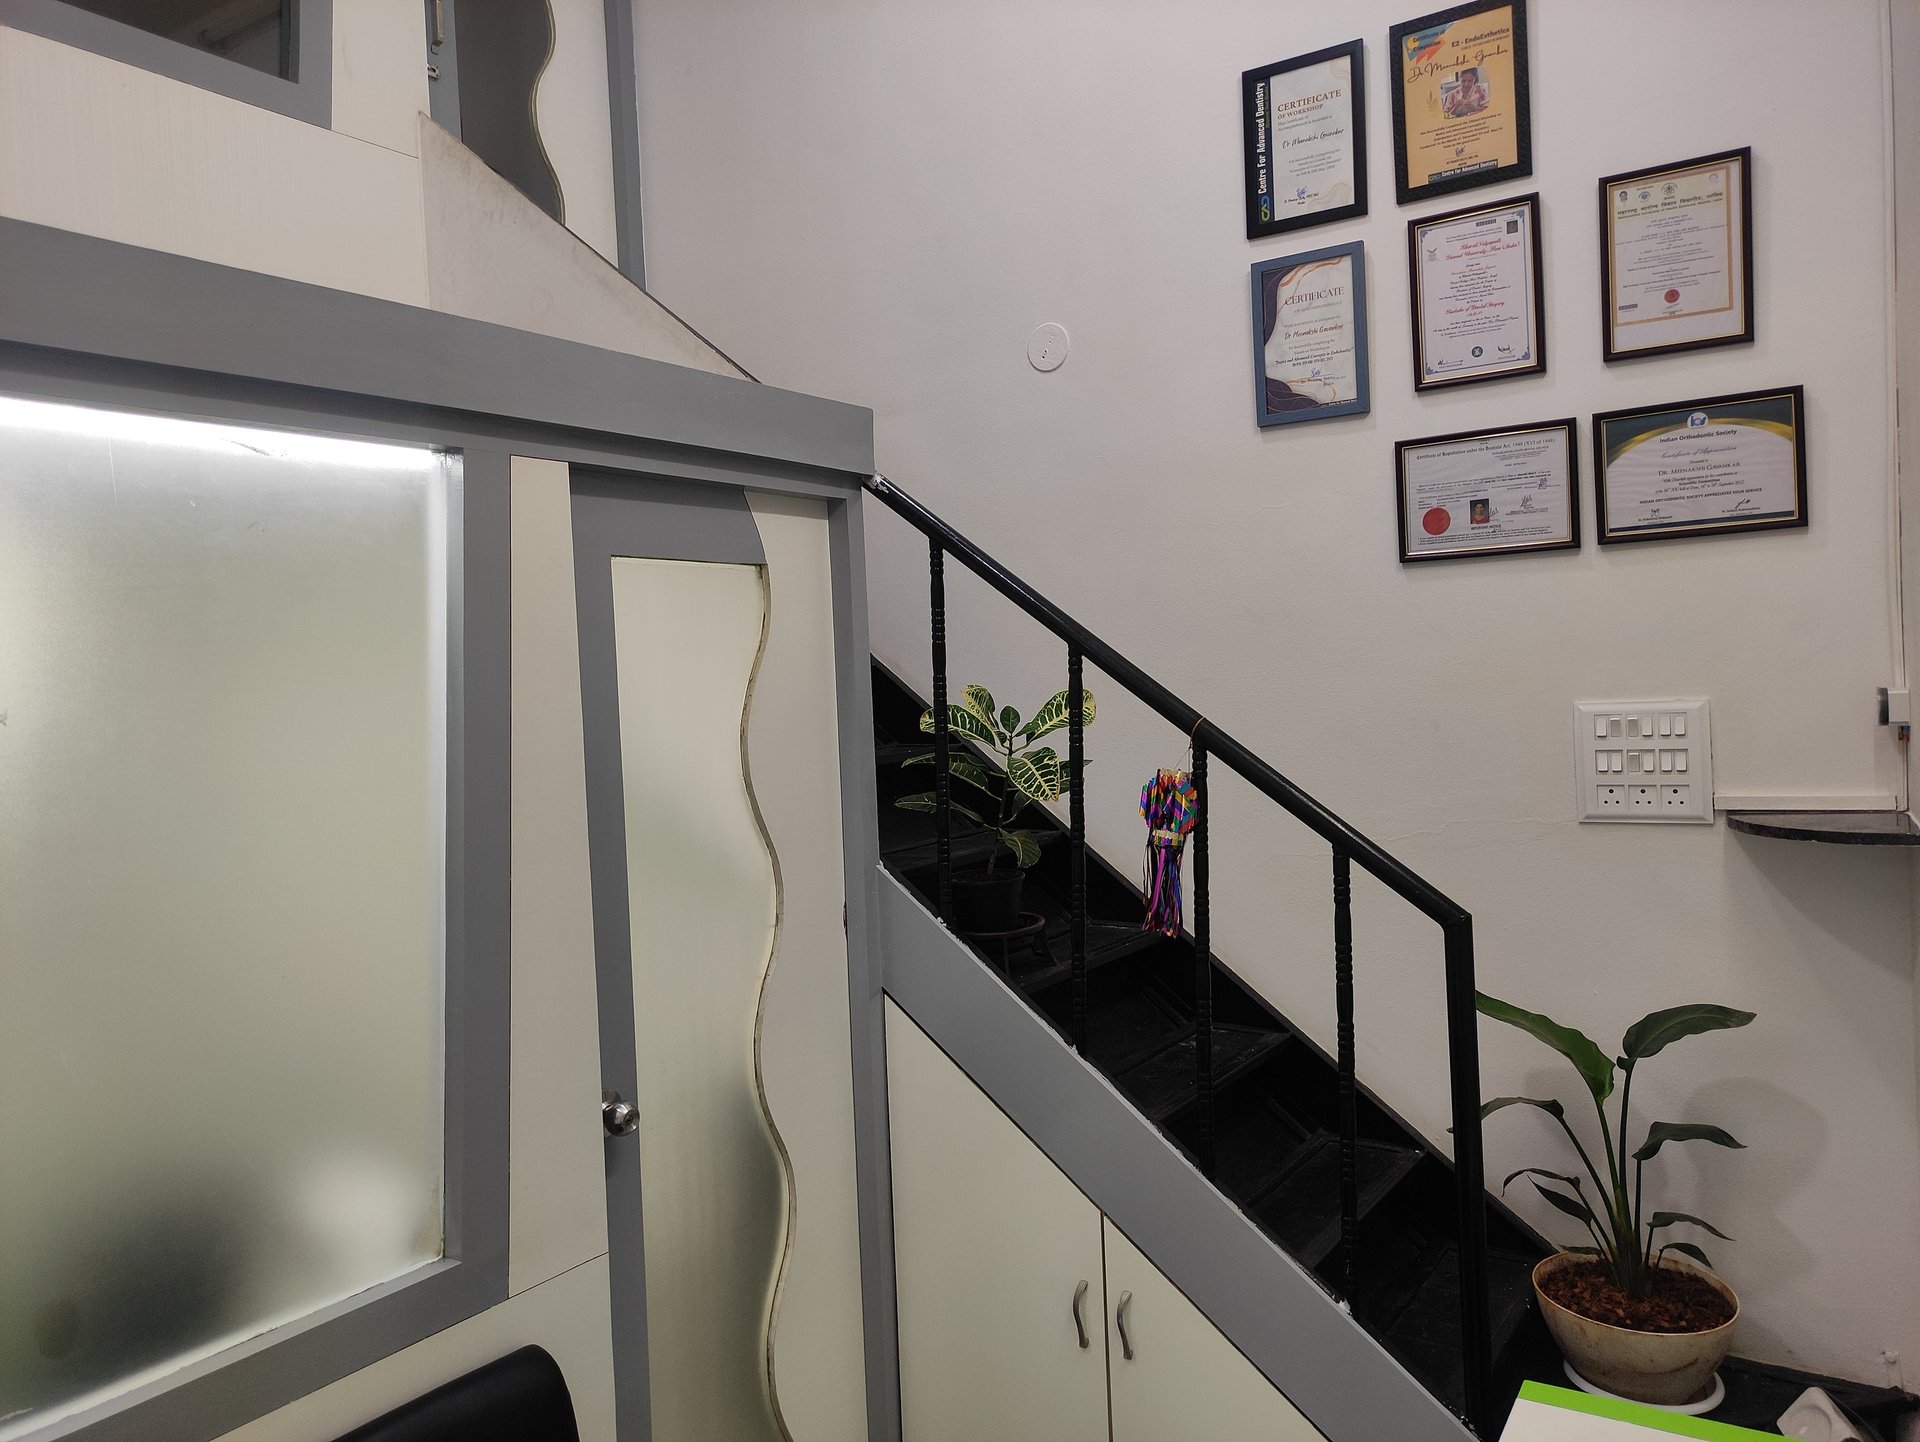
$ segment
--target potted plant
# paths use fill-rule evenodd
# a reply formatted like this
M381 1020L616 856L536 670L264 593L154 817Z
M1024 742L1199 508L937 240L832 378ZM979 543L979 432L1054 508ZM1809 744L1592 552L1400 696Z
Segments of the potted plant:
M1712 1264L1697 1242L1673 1239L1672 1228L1692 1227L1726 1240L1726 1234L1697 1216L1677 1211L1645 1211L1645 1169L1668 1142L1704 1141L1732 1149L1744 1146L1724 1130L1710 1124L1655 1121L1630 1151L1631 1088L1638 1065L1686 1036L1747 1025L1755 1014L1717 1005L1693 1004L1652 1012L1628 1029L1614 1060L1584 1034L1547 1017L1477 993L1479 1012L1525 1031L1563 1055L1579 1073L1597 1113L1600 1146L1592 1152L1581 1142L1558 1099L1506 1096L1485 1103L1482 1117L1515 1105L1532 1106L1552 1116L1565 1133L1581 1170L1563 1172L1528 1166L1509 1174L1502 1187L1525 1175L1551 1206L1584 1225L1590 1245L1571 1246L1537 1264L1532 1279L1543 1317L1574 1372L1600 1389L1643 1402L1680 1407L1709 1397L1716 1369L1728 1350L1739 1303L1731 1288L1708 1270ZM1606 1103L1620 1081L1615 1117L1610 1122Z
M1068 691L1055 692L1025 723L1013 707L999 708L985 686L967 685L961 702L947 706L952 737L973 741L996 755L998 769L988 768L962 745L954 744L949 759L951 808L994 834L996 841L982 869L956 873L952 879L954 927L962 932L978 934L1014 931L1020 926L1023 872L1040 858L1040 845L1031 832L1015 825L1029 803L1054 801L1067 783L1068 764L1049 746L1035 744L1042 738L1070 724ZM895 804L909 811L933 812L938 808L935 791L901 797ZM1092 724L1096 707L1090 692L1081 690L1082 725ZM904 766L934 765L932 751L908 757ZM930 734L935 727L931 708L920 719L919 730ZM1003 852L1009 854L1012 864L1002 868Z

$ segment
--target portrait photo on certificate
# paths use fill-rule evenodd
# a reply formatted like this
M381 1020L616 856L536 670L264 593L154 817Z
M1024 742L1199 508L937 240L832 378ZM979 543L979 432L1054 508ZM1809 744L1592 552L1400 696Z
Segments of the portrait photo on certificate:
M1367 200L1363 44L1357 40L1242 73L1245 160L1247 237L1251 239L1367 214Z
M1265 427L1367 413L1370 404L1365 329L1365 268L1363 244L1353 243L1254 263L1251 271L1254 374L1258 426Z
M1606 361L1753 341L1751 149L1743 148L1647 170L1626 172L1600 179L1603 352Z
M1400 559L1404 562L1580 547L1576 423L1570 418L1521 426L1423 438L1395 443Z
M1401 204L1481 185L1500 183L1533 174L1525 0L1477 0L1390 27L1389 70L1397 198Z
M1791 387L1595 414L1592 425L1596 465L1596 516L1602 544L1808 526L1803 386Z
M1538 194L1410 221L1408 235L1415 391L1546 371L1546 352Z

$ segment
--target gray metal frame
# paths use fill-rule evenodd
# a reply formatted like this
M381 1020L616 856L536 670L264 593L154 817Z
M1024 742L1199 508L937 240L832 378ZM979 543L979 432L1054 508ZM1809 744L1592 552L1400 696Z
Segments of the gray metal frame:
M1332 1442L1472 1442L1472 1433L1373 1339L1316 1280L1270 1241L1101 1075L890 875L879 874L878 914L887 993L1145 1254L1170 1276L1222 1333Z
M333 0L297 0L292 79L285 79L55 0L0 0L0 25L19 29L325 128L331 125Z
M463 905L494 908L468 934L505 937L508 749L507 456L519 454L685 482L807 496L828 502L842 758L853 1077L870 1442L895 1442L899 1427L883 1026L874 916L878 855L870 748L860 720L870 714L860 481L873 470L872 417L864 408L0 217L0 393L454 448L464 453L465 593L461 688L470 708L498 717L498 734L476 733L460 762L468 787L463 833L481 835L465 859L470 875L497 874ZM305 1327L325 1339L298 1368L283 1365L281 1333L220 1354L143 1416L140 1436L211 1436L424 1336L405 1278L345 1302ZM504 1296L506 1075L466 1095L459 1130L468 1139L448 1165L497 1176L497 1183L464 1183L458 1261L426 1270L487 1281L464 1301L463 1316ZM497 976L463 998L477 1051L506 1055L505 956ZM495 1166L478 1135L481 1117L497 1117L503 1145ZM82 1433L90 1441L128 1436L124 1429Z
M645 269L637 74L638 52L634 21L634 0L605 0L605 27L617 240L618 269L637 286L645 289Z
M577 469L572 482L574 553L602 1074L605 1084L631 1100L639 1095L634 1029L624 781L620 740L611 558L635 556L762 566L766 555L743 490ZM623 1442L648 1442L652 1435L645 1293L642 1163L637 1143L615 1141L607 1149L607 1184L617 1437Z

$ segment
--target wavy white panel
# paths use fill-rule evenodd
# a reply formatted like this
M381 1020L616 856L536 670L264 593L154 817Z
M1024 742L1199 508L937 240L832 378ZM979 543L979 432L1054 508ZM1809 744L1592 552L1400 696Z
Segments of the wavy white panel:
M553 53L537 84L534 99L535 125L562 194L566 226L608 260L617 263L617 227L615 217L604 0L549 0L554 32Z
M607 1250L597 997L587 830L569 466L551 459L511 458L512 731L511 1010L513 1028L509 1292L516 1294Z
M771 1366L779 1414L794 1442L835 1442L866 1436L850 1050L835 656L827 511L821 502L760 495L750 499L769 567L769 628L749 721L748 746L754 792L779 865L781 908L774 956L763 994L759 1046L762 1091L790 1166L789 1243L770 1336Z
M665 1439L777 1440L766 1371L766 1326L783 1231L783 1172L762 1111L754 1065L754 1029L761 988L772 949L777 907L775 871L745 774L744 719L766 614L759 567L617 557L611 561L628 875L653 1437Z

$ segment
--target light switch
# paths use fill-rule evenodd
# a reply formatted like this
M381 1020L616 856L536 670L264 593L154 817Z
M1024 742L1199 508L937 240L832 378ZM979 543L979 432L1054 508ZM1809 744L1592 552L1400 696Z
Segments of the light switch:
M1633 824L1713 823L1708 704L1704 699L1664 700L1580 702L1575 706L1577 791L1576 815L1579 820Z

